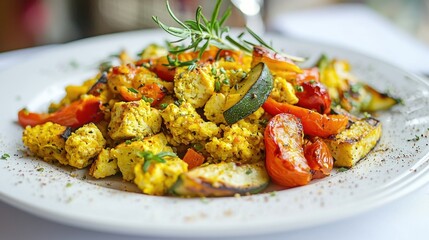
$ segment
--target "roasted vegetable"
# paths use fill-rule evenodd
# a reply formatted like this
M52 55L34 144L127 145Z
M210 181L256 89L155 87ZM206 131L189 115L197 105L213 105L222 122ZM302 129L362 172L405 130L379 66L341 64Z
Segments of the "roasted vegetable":
M231 196L237 193L239 194L256 193L262 191L269 184L269 178L266 172L263 162L252 164L242 164L238 165L232 162L228 163L222 163L206 165L192 170L186 173L180 175L176 183L171 187L170 192L173 194L188 197L206 197L213 196L217 197L224 196Z
M263 105L263 109L272 115L283 113L289 113L294 115L298 117L301 121L304 128L304 133L312 136L327 137L339 133L345 129L348 123L348 117L343 115L330 115L320 114L314 111L296 106L286 103L279 103L269 97Z
M103 113L100 109L101 103L100 99L96 97L91 96L76 101L69 105L64 107L53 113L34 113L27 110L23 109L18 112L18 121L21 126L34 126L42 124L47 122L51 122L56 123L63 126L67 126L75 128L82 126L87 123L100 121L103 117Z
M284 77L284 74L291 73L289 72L296 73L301 73L302 71L293 61L285 57L280 54L260 46L254 46L252 56L253 56L252 63L252 67L256 65L261 62L265 63L274 75L278 75Z
M312 139L308 140L304 146L304 153L305 157L313 175L312 179L322 178L329 175L333 167L334 160L331 154L329 149L322 139L316 137Z
M302 74L297 74L296 85L297 90L296 95L299 100L296 105L312 110L316 111L322 114L327 114L330 112L331 104L331 99L329 95L328 90L325 85L319 82L319 74L317 68L313 68L309 69L304 69Z
M347 167L349 168L353 166L373 149L380 138L382 126L380 122L373 118L368 118L354 122L348 129L347 129L334 136L324 139L331 153L335 160L334 165L337 167Z
M381 110L386 110L401 102L401 99L396 98L386 93L382 93L365 83L359 81L354 75L350 73L350 67L349 62L337 60L329 60L324 54L317 64L320 70L320 79L322 83L328 87L328 91L333 102L337 105L339 105L347 111L356 114L364 112L373 112Z
M224 118L228 124L232 124L248 116L260 108L265 101L269 95L273 87L273 80L267 65L263 63L258 63L260 64L255 65L244 80L238 84L237 89L232 90L227 97L226 102L225 110L223 113Z
M292 114L282 113L273 117L269 122L265 130L264 137L266 152L266 156L265 161L268 173L274 182L285 187L294 187L308 184L312 177L311 170L304 155L303 147L303 128L299 119Z
M204 155L203 155L192 148L188 148L188 149L183 158L183 161L187 163L188 165L188 169L192 169L199 166L203 163L205 159Z
M366 92L370 97L369 101L367 105L363 107L362 111L374 112L383 110L387 110L389 109L395 105L402 102L401 98L396 98L387 93L381 93L376 90L370 86L368 85L364 85L364 88Z

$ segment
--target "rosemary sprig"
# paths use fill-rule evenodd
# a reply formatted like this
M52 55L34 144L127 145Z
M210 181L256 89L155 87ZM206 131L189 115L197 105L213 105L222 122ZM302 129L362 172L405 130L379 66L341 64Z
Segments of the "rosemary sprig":
M144 151L140 152L137 152L137 155L142 158L144 158L143 168L143 172L147 172L152 163L156 162L160 163L164 163L167 161L163 158L167 156L173 157L176 157L177 155L175 153L171 152L161 152L157 154L152 153L154 152L148 151Z
M212 14L209 21L203 14L201 5L196 9L195 20L189 20L183 21L179 20L173 12L168 1L166 3L167 10L171 18L180 26L176 27L168 26L161 22L157 16L153 16L152 18L158 26L171 35L178 37L178 40L168 42L170 53L176 55L174 59L169 56L169 66L176 67L188 66L189 70L195 68L203 53L211 45L224 50L240 50L251 55L253 46L260 45L265 47L275 52L283 55L295 61L302 61L304 59L287 55L276 50L248 27L246 27L246 32L241 33L235 40L229 33L229 27L223 25L231 14L231 7L228 7L219 20L220 7L222 3L222 0L217 0ZM190 50L198 51L199 53L196 59L190 61L184 62L179 61L177 55ZM254 43L244 39L243 37L247 31L250 35L258 43ZM173 44L182 43L181 47ZM187 44L183 41L190 40Z

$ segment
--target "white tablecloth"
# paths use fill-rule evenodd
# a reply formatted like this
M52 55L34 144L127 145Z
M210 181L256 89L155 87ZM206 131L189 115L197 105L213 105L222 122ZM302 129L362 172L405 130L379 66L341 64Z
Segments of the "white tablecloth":
M283 31L292 36L299 37L317 39L333 43L342 44L357 49L362 48L367 53L392 62L414 72L429 72L429 48L409 36L387 24L376 15L372 13L368 15L368 11L358 5L351 9L350 15L344 14L344 9L339 11L335 8L312 10L312 15L307 12L290 14L281 18L288 23L281 26L274 26L279 31ZM409 195L376 209L348 219L312 228L271 235L233 238L237 240L266 239L354 239L358 240L365 239L428 239L429 219L429 183L426 186ZM87 240L117 240L146 239L159 239L150 236L144 237L127 236L96 232L67 226L42 219L0 202L0 239L4 240L25 239L39 240L54 239L69 240L74 239ZM343 35L349 29L354 29L355 24L362 24L363 20L366 26L379 26L375 28L391 38L393 43L409 48L405 54L401 52L398 56L403 56L407 59L413 59L417 62L424 59L422 64L410 64L409 60L396 62L395 59L390 59L392 53L388 51L388 47L376 40L383 41L384 37L376 36L359 43L351 41L359 36L348 36L350 41L339 41L335 36ZM17 61L22 57L29 57L39 51L43 51L43 48L36 48L0 54L0 69ZM302 29L307 29L305 24L311 24L315 28L322 24L338 24L342 22L351 26L337 26L328 32L320 31L318 36L314 31L310 35L296 26L300 24ZM379 51L382 45L387 49ZM380 21L384 24L377 25ZM347 20L341 19L346 16ZM355 21L360 18L362 21Z

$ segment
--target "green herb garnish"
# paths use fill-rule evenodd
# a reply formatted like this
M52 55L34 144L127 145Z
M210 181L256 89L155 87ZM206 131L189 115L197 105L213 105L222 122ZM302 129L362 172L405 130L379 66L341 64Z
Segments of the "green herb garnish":
M168 105L168 103L162 103L161 105L160 103L160 108L163 109L165 109Z
M129 91L133 93L138 94L139 92L134 88L130 87L129 89L128 87L128 91Z
M180 21L173 12L168 1L166 1L166 7L168 12L171 17L179 26L176 27L168 26L159 20L160 19L156 16L151 17L157 25L169 34L178 38L178 40L169 42L169 53L176 55L190 50L199 52L197 58L192 60L194 62L181 62L176 59L171 62L169 61L170 66L179 67L183 66L196 67L197 61L201 59L203 53L211 45L223 50L241 50L249 54L252 53L253 46L257 45L261 45L277 53L281 53L275 50L271 45L267 43L253 31L246 26L246 32L241 33L237 38L233 38L229 33L229 27L223 25L232 13L230 6L219 18L219 13L222 0L217 0L210 19L203 15L201 6L198 7L195 14L195 20ZM253 43L242 38L247 32L258 43ZM191 42L178 46L170 47L174 44L183 43L187 40ZM287 56L293 60L302 60L302 58Z
M149 98L143 95L142 97L142 101L143 99L144 101L149 103L153 103L154 99L153 98Z
M406 140L409 141L415 141L415 142L420 140L420 137L417 135L415 135L415 137L411 139Z
M198 151L200 152L201 151L205 148L204 147L201 143L195 143L194 145L193 143L193 148Z
M153 162L164 163L166 162L167 161L163 158L167 156L172 157L177 157L177 155L175 153L171 152L161 152L157 154L153 154L153 152L149 151L144 151L142 152L138 152L137 155L142 158L144 158L143 168L143 172L147 172L149 168L152 164Z
M295 90L298 92L304 92L304 90L303 86L297 85L296 87L295 85Z
M220 81L217 80L216 79L214 88L215 92L219 92L221 89L221 85Z
M10 158L10 155L7 153L5 153L1 155L0 159L4 160L8 160L6 159Z
M109 70L112 66L112 62L110 61L103 61L105 62L101 62L99 66L99 70L102 72L108 72Z

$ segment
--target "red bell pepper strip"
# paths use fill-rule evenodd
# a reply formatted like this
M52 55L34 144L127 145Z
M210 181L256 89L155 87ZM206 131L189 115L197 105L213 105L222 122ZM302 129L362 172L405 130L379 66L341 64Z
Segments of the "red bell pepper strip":
M36 113L23 109L18 112L18 122L22 127L39 125L47 122L51 122L70 127L75 128L82 126L87 123L92 122L97 122L103 119L104 115L100 108L101 104L101 100L97 97L90 97L92 98L81 99L74 102L69 105L64 107L53 113Z
M289 113L294 115L300 119L302 123L304 129L304 133L308 135L314 136L318 136L324 138L333 135L337 134L346 128L348 121L348 117L343 115L331 115L321 114L312 110L307 109L286 103L280 103L269 97L263 105L265 111L272 115L276 115L280 113Z

